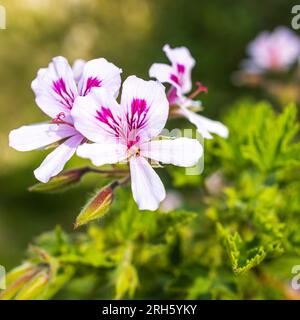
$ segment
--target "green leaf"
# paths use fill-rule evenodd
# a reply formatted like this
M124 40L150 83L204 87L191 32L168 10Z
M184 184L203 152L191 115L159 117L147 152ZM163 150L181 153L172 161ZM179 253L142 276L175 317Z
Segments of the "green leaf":
M255 267L261 263L265 259L266 255L266 251L262 246L254 247L249 250L247 250L239 234L236 232L232 234L221 226L219 223L217 226L218 232L223 239L225 245L232 265L232 269L236 274L240 274L245 272Z
M127 293L130 298L133 298L137 287L139 282L137 272L135 268L132 264L128 263L122 265L120 270L117 276L116 287L116 294L115 299L119 299L123 298Z
M269 114L267 118L264 118L264 121L260 122L254 131L250 132L248 144L244 145L242 148L242 153L245 159L247 159L257 166L261 171L270 171L286 165L287 157L294 161L297 159L298 165L300 165L299 157L297 154L296 158L291 159L291 155L295 155L296 151L300 152L299 146L291 144L292 140L295 136L300 126L296 122L297 110L295 105L289 105L280 116L273 113Z

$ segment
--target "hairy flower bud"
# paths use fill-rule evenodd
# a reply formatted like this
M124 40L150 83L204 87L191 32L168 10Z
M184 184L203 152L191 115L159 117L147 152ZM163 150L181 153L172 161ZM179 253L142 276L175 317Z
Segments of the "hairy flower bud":
M91 199L83 209L78 216L75 223L75 228L88 223L89 222L100 218L106 214L106 213L109 209L111 205L113 197L113 192L114 188L119 184L116 182L112 182L114 183L108 185L104 187L93 197Z
M29 191L40 192L53 192L62 191L72 186L80 181L82 177L85 173L89 172L89 168L81 168L79 169L74 169L65 171L58 175L50 179L48 183L40 183L36 184L29 188Z

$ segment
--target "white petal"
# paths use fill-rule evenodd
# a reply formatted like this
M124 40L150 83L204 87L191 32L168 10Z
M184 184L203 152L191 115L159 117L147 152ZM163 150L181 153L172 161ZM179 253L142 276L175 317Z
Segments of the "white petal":
M166 82L172 84L173 84L173 81L171 81L170 77L173 71L173 68L170 66L166 64L159 63L155 63L150 67L149 72L149 76L153 78L155 78L159 81L163 83Z
M126 154L127 148L124 144L115 144L93 143L91 144L84 144L78 147L77 155L83 158L87 158L91 160L94 165L99 166L106 164L114 164L122 161L126 158Z
M32 88L36 96L36 102L43 112L50 116L51 118L55 118L59 113L63 112L67 115L69 114L75 98L78 94L76 85L73 76L73 72L66 59L62 57L55 57L47 68L43 68L39 70L37 77L32 83Z
M77 97L74 104L71 114L73 118L75 128L85 136L85 137L94 142L107 142L107 140L114 141L116 140L117 132L104 122L99 120L97 117L99 116L97 112L101 112L102 108L110 109L113 118L108 118L110 124L113 120L119 123L120 113L120 107L113 96L107 92L104 88L93 88L90 93L86 96L82 97ZM114 125L118 126L114 122Z
M83 72L84 66L86 63L86 61L82 59L76 59L73 64L72 68L74 80L78 83L80 80L82 76Z
M166 54L171 63L174 65L178 64L178 63L190 68L194 67L195 63L195 59L192 57L190 52L187 48L182 46L182 47L171 48L167 43L163 48L163 50Z
M131 127L136 128L136 135L140 137L140 141L147 141L156 136L161 132L164 127L167 120L169 110L169 106L163 85L155 81L145 81L135 76L129 76L123 84L121 103L122 110L127 116L128 119L127 124L129 129ZM133 107L134 101L145 102L145 109L139 114L135 112ZM139 125L139 122L135 119L144 119L143 125Z
M177 75L177 69L172 66L171 66L164 64L158 63L154 63L149 70L149 76L158 80L159 82L164 83L168 83L172 85L172 86L176 88L176 93L179 97L182 96L182 87L178 83L173 80L172 79L172 75Z
M45 123L32 124L34 125L23 126L17 129L11 131L9 135L9 146L19 151L28 151L41 148L58 141L64 138L74 135L76 132L74 128L68 125L59 124L61 125Z
M171 48L167 43L163 48L163 50L166 54L168 58L171 62L173 67L173 69L177 69L177 66L180 65L184 66L184 72L181 79L181 85L179 89L178 90L178 94L184 94L189 92L192 88L192 80L191 76L192 68L193 68L195 64L195 60L191 55L190 51L185 47L181 47Z
M201 109L201 105L202 105L201 101L197 100L193 100L185 97L180 97L182 98L178 99L182 101L179 101L180 106L184 108L193 108L194 111L197 110Z
M140 156L136 157L132 157L130 160L131 184L132 191L134 200L136 201L140 210L157 210L161 201L165 198L166 194L164 186L161 181L159 177L147 161L147 160Z
M41 165L34 172L35 177L40 181L44 183L48 182L50 178L56 175L63 170L66 163L74 154L78 146L79 146L83 139L82 135L77 135L68 139L59 146L45 158Z
M198 131L202 134L204 138L208 139L212 139L213 138L210 133L213 133L218 135L224 138L227 138L229 134L228 128L220 122L209 119L193 112L182 108L181 111L189 120L192 123L196 126Z
M140 152L141 156L161 162L167 164L171 164L183 167L190 167L195 165L199 160L203 154L203 148L200 143L196 139L184 138L179 138L172 140L159 140L147 142L140 146Z
M79 91L81 96L88 94L93 87L103 87L111 93L117 98L121 83L121 76L122 70L114 65L114 64L109 62L103 58L98 59L90 60L85 65L83 70L83 74L82 78L79 83Z

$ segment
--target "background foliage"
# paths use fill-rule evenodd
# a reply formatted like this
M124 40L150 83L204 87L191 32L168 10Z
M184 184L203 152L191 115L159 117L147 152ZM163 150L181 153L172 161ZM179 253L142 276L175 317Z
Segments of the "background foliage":
M8 28L0 33L1 42L0 59L1 63L0 156L0 263L8 269L21 263L29 241L32 245L27 256L28 263L20 273L32 272L32 282L24 292L15 289L22 297L59 298L120 298L125 297L148 298L298 298L297 292L289 286L292 265L300 264L299 251L300 245L299 154L297 105L279 106L273 102L256 102L266 98L261 91L233 87L231 76L245 55L245 45L262 30L290 24L291 3L287 1L228 1L228 5L221 1L128 0L124 1L92 0L63 1L11 0L1 2L7 9ZM165 43L188 46L198 62L193 74L194 80L201 80L209 89L209 94L203 96L204 114L224 121L230 130L230 137L227 141L217 138L205 143L205 170L202 176L186 176L180 169L168 167L158 171L168 188L177 189L184 195L181 210L167 214L161 213L139 212L130 197L128 189L118 189L112 209L99 223L73 231L73 224L80 207L86 202L89 194L109 181L98 175L87 175L79 186L61 194L44 194L28 193L27 188L35 182L32 172L44 156L45 152L20 153L8 148L7 135L10 130L23 124L45 119L35 104L30 85L39 67L47 65L54 55L65 55L70 61L80 57L86 59L103 56L123 68L123 79L130 73L147 78L148 67L155 61L163 61L162 47ZM74 158L67 167L86 165L86 161ZM12 274L11 283L21 274ZM174 122L169 127L174 128L180 123ZM36 237L46 230L55 230ZM182 119L180 125L188 126Z

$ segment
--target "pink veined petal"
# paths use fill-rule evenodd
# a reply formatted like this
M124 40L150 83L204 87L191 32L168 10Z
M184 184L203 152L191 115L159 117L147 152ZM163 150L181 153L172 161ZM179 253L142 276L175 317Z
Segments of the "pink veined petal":
M149 70L149 76L152 78L154 78L163 83L168 82L166 83L174 84L174 83L171 79L171 75L173 72L173 71L172 67L166 64L158 63L153 63Z
M43 68L39 70L37 77L32 83L32 88L36 96L36 102L43 112L52 118L56 118L59 113L65 113L65 117L64 120L70 122L72 119L68 117L73 105L75 99L78 94L76 84L74 80L73 72L67 60L63 57L55 57L49 65L48 68Z
M114 64L109 62L103 58L91 60L86 63L83 69L83 74L81 79L79 83L79 92L81 96L85 96L90 92L93 87L103 87L114 95L114 97L117 97L121 84L121 76L122 70L114 65Z
M40 166L34 172L35 177L40 181L44 183L47 183L51 177L55 176L62 171L66 163L75 153L77 148L80 144L84 138L78 134L71 137L64 142L60 145L46 157Z
M182 96L182 90L180 82L179 84L179 79L176 74L177 74L177 72L175 68L166 64L156 63L155 63L150 67L149 72L149 76L158 80L159 82L164 83L168 83L172 85L175 89L175 96L179 96L178 97Z
M195 59L191 55L190 51L185 47L181 47L171 48L167 43L163 48L163 50L172 64L173 69L178 71L175 75L177 75L180 85L177 91L178 95L185 94L189 92L192 88L192 83L191 74L192 70L195 65Z
M9 146L19 151L28 151L37 149L42 148L48 145L75 134L76 130L72 127L68 125L60 124L60 125L45 123L38 123L33 125L23 126L17 129L11 131L9 135Z
M113 143L113 144L98 143L86 144L88 143L78 146L77 155L83 158L87 158L91 160L93 164L97 166L101 166L105 164L114 164L125 160L127 156L126 152L127 150L127 146L122 144L117 144Z
M78 83L80 80L82 76L83 72L84 66L86 63L86 61L82 59L76 59L73 64L72 68L74 80Z
M120 107L113 96L107 92L104 88L93 88L90 93L90 94L84 97L80 97L76 98L71 114L74 120L74 125L77 130L82 133L85 137L94 142L104 142L120 140L121 132L121 120Z
M153 211L158 209L160 202L165 198L166 194L164 186L162 182L157 174L150 165L147 160L140 156L135 157L130 157L131 186L134 200L135 200L140 210L149 210Z
M220 122L209 119L193 112L183 108L181 108L181 113L192 123L197 127L197 129L202 136L207 139L211 139L213 138L211 134L209 133L213 133L218 135L224 138L227 138L229 134L228 128Z
M145 81L135 76L130 76L124 81L123 85L121 101L121 109L125 116L127 129L129 133L135 132L134 133L135 140L141 141L147 141L156 136L161 132L165 125L168 116L169 106L163 85L158 82L152 81Z
M164 45L163 50L172 64L175 65L180 64L188 68L193 68L195 64L195 60L191 55L190 51L185 47L178 47L172 48L171 48L168 44Z
M190 167L195 165L199 160L203 154L203 148L200 143L196 139L184 138L178 138L173 140L159 140L147 142L141 145L140 146L140 152L141 156L161 162L167 164L171 164L183 167Z

